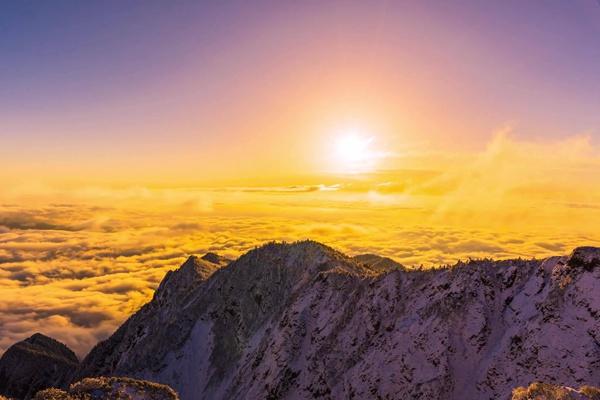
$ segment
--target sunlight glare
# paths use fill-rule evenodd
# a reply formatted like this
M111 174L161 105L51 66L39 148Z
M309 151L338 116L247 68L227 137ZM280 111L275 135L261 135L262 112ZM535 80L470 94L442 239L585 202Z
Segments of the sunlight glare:
M374 140L373 136L365 136L352 131L339 136L335 144L335 158L338 169L348 173L354 173L367 172L371 170L376 157L376 154L371 147Z

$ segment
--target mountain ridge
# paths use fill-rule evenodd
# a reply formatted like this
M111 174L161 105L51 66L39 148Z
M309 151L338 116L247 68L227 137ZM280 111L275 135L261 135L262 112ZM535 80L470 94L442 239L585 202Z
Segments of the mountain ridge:
M471 261L448 268L418 271L401 268L379 269L316 242L306 241L291 244L269 243L247 253L203 279L177 304L178 312L152 335L155 341L137 340L135 334L118 335L125 325L127 332L145 325L144 312L131 324L125 323L107 343L100 343L83 361L79 376L99 374L122 375L157 381L175 387L182 399L211 398L357 398L402 396L416 398L496 398L510 395L511 388L538 380L567 385L598 384L600 377L596 367L600 350L596 336L600 303L595 289L600 289L597 264L597 248L579 247L568 257L556 257L544 260ZM581 337L581 346L573 348L564 332ZM565 350L573 353L571 361L561 359ZM547 343L556 343L556 349L549 350ZM166 309L156 303L149 308Z

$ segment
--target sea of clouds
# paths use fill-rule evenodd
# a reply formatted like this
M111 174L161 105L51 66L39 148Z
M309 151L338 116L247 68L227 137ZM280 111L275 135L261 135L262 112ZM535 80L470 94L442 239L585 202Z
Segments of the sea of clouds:
M388 171L361 178L345 178L334 184L169 189L138 187L115 188L87 187L60 189L43 185L14 187L1 193L0 202L0 351L38 331L61 340L82 356L98 341L110 335L123 321L149 299L167 271L176 268L191 254L201 255L209 251L233 258L267 241L316 239L348 254L375 253L391 257L408 266L437 266L471 258L488 257L498 258L539 257L567 253L577 245L599 245L600 177L598 159L588 155L589 147L582 138L542 147L529 143L517 143L500 134L484 153L469 162L441 171Z

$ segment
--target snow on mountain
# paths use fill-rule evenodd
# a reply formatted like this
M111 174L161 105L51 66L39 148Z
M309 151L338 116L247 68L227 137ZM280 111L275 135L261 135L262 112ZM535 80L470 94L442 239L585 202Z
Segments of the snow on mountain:
M178 270L167 274L152 300L126 322L107 340L98 344L83 361L77 376L122 375L164 383L174 388L183 399L311 399L315 398L382 399L510 399L512 388L538 381L570 387L600 385L600 249L585 247L576 249L570 256L538 260L473 261L433 270L408 270L390 260L371 255L350 258L322 244L309 241L288 244L269 243L228 264L217 256L190 259Z

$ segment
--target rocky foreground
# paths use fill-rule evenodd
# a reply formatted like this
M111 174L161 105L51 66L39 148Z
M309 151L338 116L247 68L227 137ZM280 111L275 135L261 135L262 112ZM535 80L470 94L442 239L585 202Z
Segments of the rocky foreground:
M560 397L527 397L530 383L538 381L564 388L600 387L600 248L579 247L571 255L540 260L473 261L431 270L409 270L391 260L369 254L351 258L321 244L308 241L291 244L268 244L249 252L232 263L213 254L201 258L191 257L179 269L167 274L151 301L130 318L107 340L98 344L78 366L73 381L92 376L126 376L170 385L184 399L510 399L516 387L515 399ZM569 388L567 394L596 399L589 394Z
M172 389L167 386L150 382L121 377L99 377L95 378L86 378L70 386L67 391L54 388L44 390L37 393L34 400L140 400L179 400L178 396Z
M527 387L520 387L513 390L513 395L511 400L600 400L600 389L589 386L583 386L577 389L568 387L552 385L543 383L536 382Z

